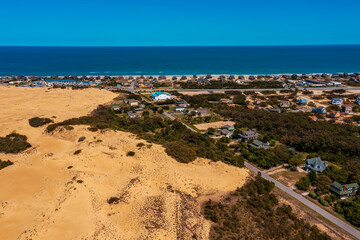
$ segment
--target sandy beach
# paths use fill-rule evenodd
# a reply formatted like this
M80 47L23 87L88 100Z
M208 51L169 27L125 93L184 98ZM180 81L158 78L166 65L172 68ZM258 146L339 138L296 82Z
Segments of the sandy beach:
M27 136L32 148L20 154L0 154L0 160L11 160L15 164L0 171L0 230L2 239L182 239L188 239L195 234L200 239L207 239L211 223L204 219L200 211L200 204L210 198L218 198L224 193L242 186L248 176L248 170L230 166L220 162L214 162L204 159L199 159L189 164L182 164L169 157L161 146L147 143L143 140L138 139L133 134L108 130L95 132L88 131L86 126L75 126L74 130L59 129L50 135L44 132L46 126L34 128L28 124L28 119L34 117L50 117L56 122L75 117L86 115L99 105L109 102L118 95L104 90L90 89L79 90L61 89L0 87L0 137L15 131ZM120 199L118 204L108 204L109 197L116 197ZM135 151L135 156L126 156L127 151ZM137 147L137 143L145 143L143 147ZM78 142L79 137L85 137L84 141ZM74 155L75 150L81 150L80 154Z

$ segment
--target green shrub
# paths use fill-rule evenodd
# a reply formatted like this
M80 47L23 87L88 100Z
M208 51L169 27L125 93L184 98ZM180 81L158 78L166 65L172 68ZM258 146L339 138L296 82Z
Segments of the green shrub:
M36 117L32 118L28 120L30 125L30 126L35 127L39 127L49 123L53 122L52 120L48 118L43 118Z
M318 202L324 206L329 206L328 202L322 197L319 197L318 201L320 201Z
M130 152L127 152L127 156L134 156L135 154L136 153L132 151L128 151Z
M307 191L310 185L310 181L308 177L306 176L307 177L302 177L295 185L298 189L303 191Z
M0 159L0 169L2 169L11 165L13 165L13 162L9 161L11 160L3 161Z
M309 195L309 197L314 198L312 199L317 199L317 194L314 192L310 192Z
M144 146L146 145L143 143L138 143L136 146L139 148L143 147Z
M81 149L77 150L74 152L74 155L77 155L81 153Z
M173 142L166 144L166 152L169 156L173 157L180 162L184 163L188 163L194 160L195 160L197 155L195 150L187 145L183 142L179 141L175 142Z
M27 149L31 147L31 144L27 142L27 138L25 135L21 135L16 133L12 133L4 137L0 137L0 152L7 153L18 153Z

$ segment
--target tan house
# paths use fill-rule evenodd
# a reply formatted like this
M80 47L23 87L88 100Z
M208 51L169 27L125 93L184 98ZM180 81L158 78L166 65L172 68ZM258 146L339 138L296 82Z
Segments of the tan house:
M341 113L338 111L332 111L328 113L327 116L327 117L332 118L337 118L341 116Z
M125 103L132 107L137 107L139 105L139 101L134 99L125 99L124 102Z
M343 112L347 114L352 114L352 109L354 108L350 105L343 105L342 108Z

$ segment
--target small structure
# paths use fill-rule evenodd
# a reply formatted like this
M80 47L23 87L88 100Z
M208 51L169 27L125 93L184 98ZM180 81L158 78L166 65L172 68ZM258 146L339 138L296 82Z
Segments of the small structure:
M232 131L236 128L232 125L226 124L228 125L223 126L223 129L227 129L228 131Z
M258 148L268 149L270 145L270 143L268 142L264 143L264 142L258 140L254 140L249 146L253 147Z
M190 104L186 102L187 101L180 99L182 100L178 100L176 103L176 106L183 107L189 107L190 105Z
M341 98L332 98L331 100L331 104L338 105L342 105L343 103L343 99Z
M254 100L254 104L257 105L261 104L262 100L261 102L261 99L257 98Z
M139 105L139 101L134 99L125 99L124 102L125 103L132 107L137 107Z
M321 157L314 157L316 158L307 159L305 162L305 168L307 171L314 170L317 172L322 172L326 170L327 164L321 160Z
M174 109L174 111L179 112L184 112L186 109L186 107L182 106L176 106Z
M233 135L233 131L230 131L226 129L222 129L221 131L221 135L227 137L227 138L231 138Z
M317 121L319 119L315 116L309 116L310 119L314 121Z
M120 111L121 108L118 106L112 106L112 110L116 112L119 111Z
M279 103L279 107L283 108L287 108L285 109L290 108L290 101L282 101Z
M329 188L330 190L339 196L340 196L341 199L347 198L347 197L356 195L357 192L359 188L359 186L357 183L343 184L339 184L341 183L334 181Z
M256 129L249 129L246 131L244 131L239 134L239 137L242 141L247 142L250 140L257 140L259 136L259 133L257 133Z
M307 104L307 100L304 98L300 98L298 101L298 105L306 105Z
M331 111L333 112L329 112L327 115L327 117L332 118L337 118L341 116L341 113L338 111Z
M352 109L354 108L350 105L343 105L342 108L343 112L347 114L352 114Z
M274 108L272 109L268 109L269 112L272 112L281 113L281 110L279 109Z
M355 100L355 104L360 105L360 98L356 98Z
M142 114L138 112L128 112L129 119L130 118L141 118Z
M167 93L163 92L157 92L153 93L150 97L154 100L166 100L171 99L171 95Z
M208 115L210 115L208 111L205 109L201 109L197 111L197 115L200 117L210 116Z
M230 99L227 99L223 98L219 100L219 104L220 103L230 104L234 102Z
M312 111L314 113L326 114L327 112L326 108L324 107L315 107L317 108L313 108Z

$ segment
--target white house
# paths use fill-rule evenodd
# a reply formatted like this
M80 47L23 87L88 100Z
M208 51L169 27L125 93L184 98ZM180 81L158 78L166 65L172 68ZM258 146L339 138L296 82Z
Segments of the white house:
M156 92L152 94L151 97L152 99L157 100L166 100L171 99L171 95L167 93L161 92Z

